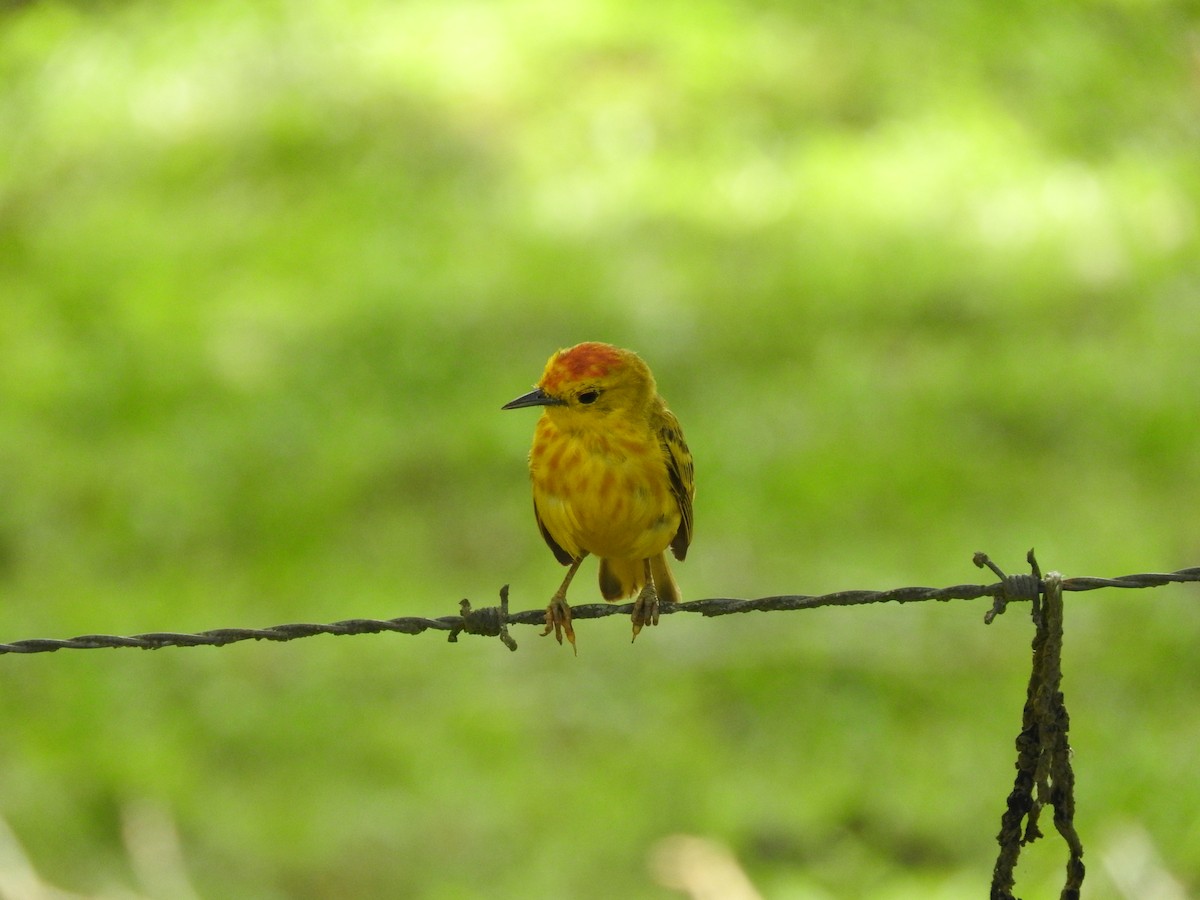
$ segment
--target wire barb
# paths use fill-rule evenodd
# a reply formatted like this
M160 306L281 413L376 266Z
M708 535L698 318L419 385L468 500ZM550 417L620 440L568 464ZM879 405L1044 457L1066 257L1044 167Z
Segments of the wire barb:
M500 605L496 607L484 607L476 610L472 608L469 599L460 600L461 625L452 628L448 637L449 642L456 643L461 632L485 636L498 636L508 649L514 652L518 649L518 645L508 632L508 601L509 585L505 584L500 588Z
M1002 590L995 595L993 607L985 613L984 624L991 624L995 617L1004 613L1009 602L1020 600L1030 600L1036 605L1041 587L1041 573L1034 554L1034 549L1030 549L1027 554L1027 560L1032 569L1032 574L1019 574L1008 576L982 551L974 553L973 562L978 567L987 567L1001 579Z

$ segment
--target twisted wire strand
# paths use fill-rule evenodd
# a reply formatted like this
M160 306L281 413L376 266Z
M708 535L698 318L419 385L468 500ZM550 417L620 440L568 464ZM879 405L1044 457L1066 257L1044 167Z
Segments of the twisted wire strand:
M282 642L324 634L341 636L384 633L419 634L428 631L446 632L453 642L461 632L500 637L511 650L517 647L507 632L507 625L545 625L545 608L507 613L508 585L501 589L501 606L472 609L468 601L461 601L461 614L438 617L400 617L388 619L353 618L326 624L292 623L263 628L222 628L195 633L155 632L130 635L89 634L66 639L26 639L0 644L0 655L41 653L67 649L135 648L148 650L172 647L218 646L249 640ZM819 595L779 595L753 599L711 598L660 606L660 616L695 612L707 618L749 612L768 612L863 605L875 603L968 600L989 597L1005 602L1030 600L1030 581L1040 590L1044 582L1026 575L1013 575L991 585L963 584L939 588L913 586L882 590L848 590ZM1184 582L1200 582L1200 566L1167 573L1143 573L1112 578L1080 577L1062 579L1062 590L1078 592L1107 588L1145 588ZM585 604L572 607L572 618L577 621L632 614L633 603L615 604Z
M1100 578L1084 576L1063 579L1061 588L1065 591L1085 591L1108 587L1123 588L1143 588L1160 586L1171 583L1192 582L1200 581L1200 567L1192 567L1169 573L1146 573L1122 576L1115 578Z

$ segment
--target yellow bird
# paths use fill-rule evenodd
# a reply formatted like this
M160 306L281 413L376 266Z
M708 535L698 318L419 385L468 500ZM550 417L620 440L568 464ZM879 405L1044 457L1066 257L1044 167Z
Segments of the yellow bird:
M599 556L599 586L604 599L615 602L640 590L632 615L634 640L644 624L657 624L659 603L677 603L681 596L664 554L668 546L681 562L691 542L694 487L693 462L678 421L659 396L651 369L634 352L598 342L586 342L552 354L535 389L507 403L502 409L543 406L529 457L535 515L541 534L560 563L571 568L547 608L545 635L553 631L560 644L564 632L573 647L576 643L565 592L587 554Z

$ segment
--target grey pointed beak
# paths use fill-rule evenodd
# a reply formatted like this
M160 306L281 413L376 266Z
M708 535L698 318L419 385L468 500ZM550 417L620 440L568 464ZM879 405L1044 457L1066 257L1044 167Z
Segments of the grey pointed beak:
M543 406L566 405L566 401L552 396L546 393L539 387L530 392L514 399L501 407L504 410L536 406Z

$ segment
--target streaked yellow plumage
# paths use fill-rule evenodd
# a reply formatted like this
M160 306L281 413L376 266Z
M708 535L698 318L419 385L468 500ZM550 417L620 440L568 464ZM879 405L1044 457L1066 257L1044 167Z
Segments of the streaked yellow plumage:
M678 602L680 594L664 555L668 546L683 561L692 537L693 463L678 422L658 394L652 372L634 352L594 341L556 352L548 362L536 389L503 407L543 406L529 458L536 519L543 536L561 564L572 567L547 610L547 633L553 630L560 641L562 631L575 643L565 591L583 559L590 553L600 557L599 583L606 600L619 600L641 590L634 610L634 637L644 624L657 623L657 602Z

